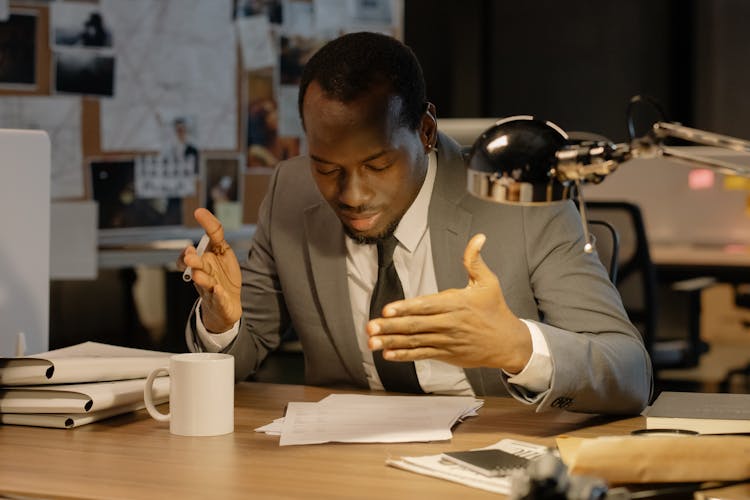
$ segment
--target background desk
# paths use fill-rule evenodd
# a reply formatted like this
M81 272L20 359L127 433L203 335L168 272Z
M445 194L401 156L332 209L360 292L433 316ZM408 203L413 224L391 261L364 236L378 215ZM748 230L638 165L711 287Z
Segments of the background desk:
M387 456L420 455L485 446L508 437L554 446L554 436L564 433L585 436L625 433L645 425L642 417L615 421L601 417L554 412L536 414L534 409L509 398L486 398L478 417L472 417L457 426L452 441L429 443L369 444L333 444L279 447L277 437L256 433L252 430L281 416L288 401L318 401L333 391L303 386L243 383L236 388L235 433L224 436L193 438L169 435L168 425L154 421L143 410L72 430L62 430L15 426L0 426L0 495L41 498L327 498L413 498L446 499L499 498L487 492L385 466Z
M663 279L667 281L675 281L705 276L713 277L720 281L730 283L750 283L750 246L721 246L674 244L651 244L650 251L652 260L656 266L659 279Z

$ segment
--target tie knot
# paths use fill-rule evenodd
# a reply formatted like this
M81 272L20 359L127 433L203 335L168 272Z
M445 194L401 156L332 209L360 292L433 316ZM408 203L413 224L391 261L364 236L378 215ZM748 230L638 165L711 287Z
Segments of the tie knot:
M391 234L391 235L377 242L378 258L378 268L384 268L390 266L393 261L393 254L398 242L395 236Z

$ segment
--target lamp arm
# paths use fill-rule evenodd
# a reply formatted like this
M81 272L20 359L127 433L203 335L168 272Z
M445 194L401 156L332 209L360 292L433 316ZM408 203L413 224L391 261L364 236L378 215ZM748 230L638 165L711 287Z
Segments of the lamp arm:
M652 135L658 139L661 156L692 165L711 168L727 175L737 175L750 178L750 166L714 158L707 157L694 153L662 145L661 141L666 138L677 138L704 145L750 154L750 141L705 131L684 126L677 123L665 122L658 122L653 125Z
M612 144L605 141L589 141L567 146L556 153L556 166L553 173L560 181L600 182L621 164L635 158L654 158L661 157L696 166L710 168L727 175L735 175L750 177L750 166L707 156L664 145L663 141L668 138L676 138L699 144L750 154L750 141L745 140L688 127L672 122L658 122L653 125L652 131L645 136L634 140L629 144L625 143Z

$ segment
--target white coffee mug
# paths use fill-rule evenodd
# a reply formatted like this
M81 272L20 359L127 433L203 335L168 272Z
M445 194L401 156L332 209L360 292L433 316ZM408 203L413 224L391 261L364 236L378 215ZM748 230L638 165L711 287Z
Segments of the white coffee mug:
M228 354L214 353L187 353L170 356L168 369L158 368L149 374L144 389L144 397L146 408L151 416L158 421L169 421L171 434L187 436L212 436L230 433L234 431L234 357ZM153 402L153 383L156 377L165 372L170 378L170 412L165 414L158 411Z

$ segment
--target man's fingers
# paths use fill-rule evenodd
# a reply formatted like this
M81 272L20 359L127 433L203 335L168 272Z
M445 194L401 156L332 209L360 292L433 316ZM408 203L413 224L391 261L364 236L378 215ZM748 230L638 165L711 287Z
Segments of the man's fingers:
M397 334L414 334L430 332L447 332L457 330L461 325L456 323L462 322L452 311L447 313L418 316L408 316L389 318L380 318L372 320L366 325L366 331L368 335Z
M464 266L469 276L469 287L478 284L482 284L485 280L494 278L494 274L487 266L481 256L481 250L486 240L486 236L482 232L472 237L466 247L464 254Z
M425 347L430 347L443 348L447 346L455 345L455 340L451 335L442 333L422 333L413 335L386 335L371 337L368 341L368 346L371 350L388 349L413 349Z
M406 349L384 350L383 353L383 358L390 361L414 361L428 359L448 359L451 355L450 351L433 347L422 347L414 349Z
M429 315L441 313L462 308L462 302L460 296L460 290L450 289L435 294L419 296L412 298L393 302L386 305L381 312L383 317L388 317L412 315Z
M193 247L189 247L185 252L181 260L185 267L190 267L196 269L200 269L202 265L202 258L198 255Z
M208 210L202 207L194 210L194 216L196 220L201 226L209 237L210 241L208 250L210 250L214 247L221 247L226 246L223 227L220 221Z

